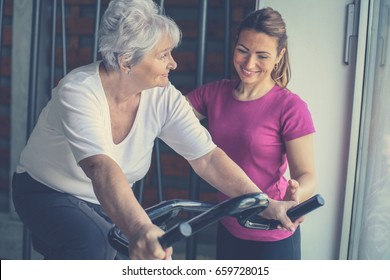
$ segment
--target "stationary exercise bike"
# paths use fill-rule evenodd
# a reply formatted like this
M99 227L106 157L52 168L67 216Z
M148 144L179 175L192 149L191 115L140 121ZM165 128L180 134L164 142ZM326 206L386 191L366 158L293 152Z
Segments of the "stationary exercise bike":
M280 223L278 220L268 220L258 216L269 204L268 196L264 193L251 193L232 198L217 204L213 204L190 200L177 199L164 201L145 210L152 221L166 232L158 239L163 248L167 248L182 240L191 236L227 216L235 217L241 226L252 229L269 230L276 229ZM293 221L324 205L325 201L321 195L318 194L288 210L287 215ZM128 240L118 227L114 226L109 232L108 237L109 242L117 251L126 256L128 255ZM192 213L197 213L194 217L178 221L178 215L184 212Z

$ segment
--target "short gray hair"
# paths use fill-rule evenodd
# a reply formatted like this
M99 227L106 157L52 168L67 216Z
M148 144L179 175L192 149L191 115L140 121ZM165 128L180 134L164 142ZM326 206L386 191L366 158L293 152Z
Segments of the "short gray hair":
M159 13L159 6L151 0L112 0L110 3L101 20L99 31L99 49L106 67L115 70L119 70L119 59L123 58L127 65L131 66L135 65L152 49L163 34L168 35L172 41L173 47L177 47L181 40L181 31L175 22L167 16Z

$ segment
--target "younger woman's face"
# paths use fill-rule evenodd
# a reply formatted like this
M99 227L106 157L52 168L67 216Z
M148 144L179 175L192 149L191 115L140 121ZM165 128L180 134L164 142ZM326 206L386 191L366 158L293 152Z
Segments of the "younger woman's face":
M254 30L243 30L240 34L234 50L233 61L235 69L240 78L242 83L250 85L254 85L266 82L272 82L271 74L277 62L278 63L284 53L284 49L278 57L277 51L277 39L264 33L259 33Z

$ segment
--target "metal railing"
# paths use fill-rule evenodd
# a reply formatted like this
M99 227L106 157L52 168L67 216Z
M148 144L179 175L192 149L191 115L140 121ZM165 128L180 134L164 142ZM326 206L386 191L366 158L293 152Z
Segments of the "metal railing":
M0 27L1 25L0 32L0 66L1 64L1 54L2 46L3 40L2 42L3 28L3 24L4 8L4 0L0 0Z

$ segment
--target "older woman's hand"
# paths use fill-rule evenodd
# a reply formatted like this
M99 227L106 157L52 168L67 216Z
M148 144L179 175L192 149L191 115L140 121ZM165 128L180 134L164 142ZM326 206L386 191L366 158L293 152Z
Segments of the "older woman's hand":
M164 260L170 259L173 251L172 247L168 248L164 250L159 243L158 238L164 234L164 231L155 225L150 223L142 225L138 227L133 231L131 236L128 236L129 242L129 258L135 260Z

